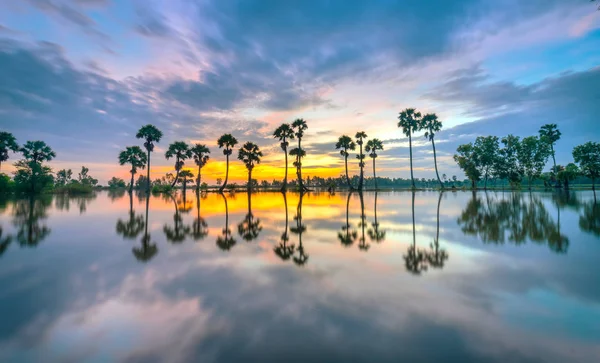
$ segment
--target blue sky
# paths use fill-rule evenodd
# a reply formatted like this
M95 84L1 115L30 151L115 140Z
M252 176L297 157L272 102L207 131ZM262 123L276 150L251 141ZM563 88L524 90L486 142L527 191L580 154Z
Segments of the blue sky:
M270 135L279 123L301 117L308 121L306 175L338 174L344 162L333 147L338 136L363 131L386 142L378 160L381 176L408 177L408 143L396 126L397 113L408 106L439 114L445 129L436 136L441 173L462 175L451 159L456 146L480 135L535 134L543 123L557 123L564 135L557 146L557 163L571 162L571 150L575 145L600 138L600 11L586 0L550 0L362 1L190 0L136 1L100 0L24 0L0 2L0 129L13 132L20 141L43 139L57 151L54 169L87 167L103 182L113 175L126 176L127 168L116 166L117 153L126 146L139 144L134 132L143 124L154 123L166 134L154 156L157 176L173 168L163 156L165 147L172 141L203 142L213 149L213 167L206 176L209 182L221 176L223 157L216 147L216 140L223 132L231 132L241 141L255 141L264 149L265 161L254 173L258 178L274 178L281 172L282 153ZM434 177L431 146L419 136L415 145L415 177Z

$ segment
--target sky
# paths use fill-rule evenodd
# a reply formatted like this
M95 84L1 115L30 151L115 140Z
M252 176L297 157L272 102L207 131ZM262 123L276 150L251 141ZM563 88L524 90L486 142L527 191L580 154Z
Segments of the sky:
M211 150L211 159L203 171L203 180L212 183L225 175L225 158L215 143L220 135L231 132L240 142L255 141L264 152L263 162L252 171L256 179L281 179L283 175L283 154L272 134L279 124L303 117L309 126L302 144L307 150L303 176L339 176L343 171L343 159L334 146L339 136L365 130L369 138L383 139L385 149L377 159L378 176L410 178L408 141L397 127L398 112L411 106L424 113L436 112L445 128L435 136L440 174L463 176L451 158L458 145L474 141L477 136L535 135L542 124L556 123L564 135L556 146L557 164L571 163L573 146L600 139L600 10L587 0L429 0L303 0L0 0L0 130L13 133L21 144L28 140L44 140L58 153L50 164L54 169L71 168L76 174L83 164L103 184L114 175L127 179L129 167L118 165L118 153L127 146L144 144L134 136L140 127L151 122L165 134L152 155L152 178L174 171L174 162L163 155L171 142L205 143ZM434 178L432 145L419 133L413 138L414 170L416 178ZM247 172L234 154L229 176L235 181L244 181ZM350 173L357 173L358 161L351 155ZM367 175L373 173L368 162ZM190 160L185 166L195 169Z

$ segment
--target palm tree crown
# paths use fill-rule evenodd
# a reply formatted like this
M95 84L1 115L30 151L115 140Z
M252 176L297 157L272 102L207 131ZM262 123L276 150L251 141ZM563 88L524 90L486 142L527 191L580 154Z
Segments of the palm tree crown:
M295 135L294 131L290 125L285 123L281 125L273 132L273 137L277 139L281 142L280 146L282 150L286 151L288 146L289 146L289 142L286 140L294 139Z
M154 144L159 142L163 135L161 131L153 125L148 124L148 125L143 126L137 131L136 138L145 140L144 146L148 152L152 152L154 148Z
M414 108L408 108L402 111L401 111L398 117L399 122L398 123L398 127L401 128L405 136L409 137L415 132L420 131L420 121L422 116L420 112L416 112Z
M355 150L356 146L355 142L350 137L346 135L343 135L339 137L338 141L335 146L335 148L339 150L340 148L340 154L345 157L349 156L348 150Z
M254 143L250 142L246 142L239 150L238 159L243 162L248 170L250 171L254 168L255 164L259 164L263 155L258 146Z
M143 151L139 146L129 146L124 150L119 153L119 165L131 164L132 168L130 172L134 174L136 173L138 168L144 169L147 161L146 155Z
M8 159L8 151L19 152L19 147L14 136L10 133L6 132L0 132L0 164Z
M297 119L292 123L292 127L295 131L295 135L297 138L301 138L304 136L304 132L308 127L306 121L303 119Z
M376 158L377 156L377 151L380 150L384 150L383 144L381 140L380 140L376 138L375 139L369 140L366 144L365 151L368 152L370 157L372 158Z
M435 113L431 114L427 114L422 117L420 129L426 130L424 137L430 141L434 140L435 133L439 132L442 128L442 124Z
M205 166L210 158L210 151L208 147L206 145L197 143L190 150L191 153L193 157L194 161L199 168L201 168Z
M217 143L219 148L224 148L223 153L223 154L228 156L232 154L232 148L238 143L237 139L230 134L224 134L218 139Z
M45 142L41 141L27 141L20 150L26 160L39 164L45 161L51 161L57 155Z

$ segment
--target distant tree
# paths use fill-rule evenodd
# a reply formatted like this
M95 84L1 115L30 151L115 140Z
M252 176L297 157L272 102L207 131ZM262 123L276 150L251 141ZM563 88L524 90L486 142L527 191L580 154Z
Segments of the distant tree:
M347 184L349 189L351 190L354 188L350 182L348 171L348 157L349 155L348 150L355 150L356 146L354 142L348 135L343 135L339 137L338 141L335 146L336 149L340 150L340 154L344 157L345 167L345 172Z
M119 178L113 176L108 182L108 186L110 189L125 188L127 185L125 181L123 179Z
M481 175L479 165L478 157L475 149L472 143L460 145L457 149L457 153L453 157L467 177L471 182L473 190L476 188L476 183L481 179Z
M595 180L600 177L600 143L594 142L587 142L587 143L577 146L573 150L573 155L574 161L578 164L582 174L587 177L592 179L592 187L595 191Z
M64 186L72 182L72 170L70 169L61 169L63 170L59 170L56 174L56 177L55 184L59 186Z
M532 180L541 176L544 167L550 154L550 150L547 144L541 140L536 136L530 136L523 139L517 154L518 161L528 179L528 185L531 190L531 184Z
M424 115L421 120L421 124L420 128L426 130L424 137L429 140L432 144L434 160L434 165L436 173L437 178L441 188L443 189L444 185L441 180L439 174L437 164L437 160L435 144L434 138L436 133L442 129L442 124L435 113Z
M180 173L179 178L180 176L179 182L182 184L183 188L183 194L185 195L188 182L193 180L194 175L193 174L191 171L187 170L182 170ZM192 180L188 180L188 178L190 179Z
M556 173L556 165L554 145L561 137L561 133L558 129L556 124L547 124L540 127L539 133L541 141L545 143L549 146L550 150L550 154L553 160L553 173Z
M416 112L414 108L408 108L399 113L398 117L399 121L397 127L402 128L402 132L409 138L410 166L411 176L411 185L414 190L415 187L414 177L413 175L412 140L412 134L420 130L421 124L421 112Z
M524 171L519 162L518 156L520 152L521 144L519 137L509 134L509 135L501 139L503 146L500 152L500 157L496 160L498 164L494 167L496 176L501 179L507 179L513 188L520 184L524 174Z
M292 124L292 128L298 141L298 147L291 150L289 154L296 157L294 164L297 170L297 181L301 192L308 190L304 185L302 178L302 159L306 154L305 150L301 146L301 142L305 131L308 127L306 121L303 119L296 119Z
M239 150L238 155L238 159L243 162L246 167L248 171L248 178L247 189L250 191L252 188L252 172L255 165L260 163L263 155L259 148L255 143L251 142L246 142Z
M210 150L206 145L197 143L190 150L192 154L194 161L198 167L198 172L196 182L196 190L199 190L201 185L201 170L207 163L210 158Z
M16 141L16 138L11 133L7 132L0 132L0 170L2 162L7 161L9 157L7 152L11 151L15 153L19 151L19 146Z
M565 168L559 165L555 169L557 172L557 180L563 183L565 190L569 190L569 182L577 178L580 174L579 168L573 163L568 163Z
M288 154L289 140L293 140L295 136L294 131L289 124L285 123L281 125L274 131L273 136L280 141L280 148L284 151L285 161L285 174L281 190L284 192L287 190L288 162Z
M150 154L154 149L154 144L159 142L163 135L159 129L152 125L148 124L140 128L136 134L136 138L145 140L144 146L147 151L147 175L146 179L147 183L146 188L146 192L149 193L150 191Z
M493 174L494 168L498 164L497 159L499 155L499 142L498 137L494 136L486 136L488 137L478 136L473 146L474 152L478 159L477 166L480 170L480 174L484 177L484 189L487 189L487 182L490 174Z
M177 141L170 144L165 154L165 158L168 160L175 157L175 170L176 172L175 177L171 185L172 188L178 183L179 179L180 172L184 165L186 160L192 157L192 153L189 147L185 142L181 141Z
M51 173L52 171L49 167L43 166L43 162L51 161L57 155L44 141L27 141L20 150L25 159L15 163L16 170L14 180L17 188L29 192L34 193L38 192L52 184L54 179Z
M229 157L232 153L232 148L238 143L237 139L230 134L223 134L217 141L218 147L223 149L223 153L226 157L226 174L224 184L219 188L219 192L223 191L227 185L228 179Z
M369 155L372 159L373 167L373 174L375 189L377 189L378 188L377 183L375 160L377 157L377 151L382 150L384 149L382 141L376 138L375 139L369 140L366 145L365 150L365 151L369 153Z
M56 157L56 153L43 141L27 141L20 150L22 153L24 158L29 162L33 162L39 164L49 161Z
M222 180L221 178L217 178L216 180L217 186L220 186L222 184Z
M367 134L363 131L361 131L356 133L355 138L356 138L356 142L359 146L359 154L357 154L357 158L359 161L360 174L359 179L358 189L361 190L363 189L364 177L364 170L365 164L364 160L366 156L363 153L363 145L364 141L367 137Z
M134 185L134 177L137 172L138 168L144 169L148 160L146 155L139 146L131 146L120 152L119 155L119 164L122 165L128 164L131 165L130 174L131 172L131 178L129 191L132 192Z
M82 185L95 186L98 182L98 180L92 177L88 174L89 172L89 168L82 166L81 172L78 175L78 179L79 183L84 184Z

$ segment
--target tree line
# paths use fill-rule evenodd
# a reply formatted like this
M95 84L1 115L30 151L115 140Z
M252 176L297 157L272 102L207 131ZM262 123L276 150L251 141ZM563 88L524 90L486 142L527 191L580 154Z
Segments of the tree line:
M569 163L565 166L556 164L555 153L555 146L561 137L561 133L556 124L545 124L539 130L538 135L521 138L511 134L501 138L494 136L478 136L474 143L463 144L458 147L454 159L470 181L473 189L477 188L477 183L483 180L483 188L487 189L488 180L505 180L514 188L518 188L525 180L530 190L534 181L541 178L546 186L568 189L570 182L579 176L583 176L592 179L592 189L595 189L595 181L600 175L600 143L594 142L587 142L574 148L572 154L574 162ZM542 173L551 156L553 164L549 173Z
M554 123L541 126L539 135L522 138L512 135L501 138L494 136L479 136L474 142L459 146L453 158L471 183L473 189L482 181L485 190L488 185L488 180L505 181L513 188L519 187L526 180L530 189L533 181L542 177L546 186L569 188L569 182L581 175L591 179L595 189L595 180L600 174L600 143L590 142L577 146L573 151L574 162L564 166L555 164L555 145L562 135ZM144 181L146 191L168 192L180 183L185 191L189 183L195 181L195 190L202 188L202 169L209 162L211 151L207 145L199 143L190 145L184 141L176 141L170 144L165 154L165 159L174 161L175 175L169 174L154 181L150 179L151 155L156 144L161 141L163 134L156 126L148 124L138 130L136 138L143 141L143 146L128 146L118 154L118 164L130 166L130 192L134 187L143 188ZM7 132L0 132L0 165L8 159L9 151L22 154L23 159L16 162L13 182L19 191L38 192L53 186L70 192L88 190L97 185L97 180L87 175L89 170L83 167L78 179L72 179L72 170L61 170L54 176L51 169L42 164L56 158L56 154L44 141L28 141L22 146L18 145L13 135ZM339 151L344 160L345 186L351 190L363 190L366 184L377 190L380 185L388 187L403 187L402 179L377 178L375 161L385 144L377 138L369 139L365 131L358 131L353 138L347 135L341 135L332 147ZM281 182L273 182L283 193L291 186L302 192L309 191L310 177L302 178L302 162L307 153L301 144L309 124L301 117L290 124L284 123L275 129L272 136L279 141L284 155L284 174ZM455 176L449 184L445 173L441 178L438 169L435 136L444 127L435 113L423 114L413 108L407 108L399 113L397 124L409 141L410 179L410 188L423 187L432 187L431 183L414 178L412 147L414 133L424 131L423 135L432 147L434 168L440 189L461 184ZM249 141L238 148L237 159L243 163L247 170L247 189L259 186L257 181L251 177L254 169L261 162L263 154L258 145ZM225 175L224 181L217 179L218 189L221 193L228 187L230 158L239 142L232 134L227 133L218 138L216 144L226 158ZM348 170L348 159L355 150L360 175L350 177ZM288 157L293 160L297 178L288 181ZM367 154L372 160L373 178L365 178L365 171ZM122 179L114 177L109 182L109 187L124 187L128 184ZM339 178L331 178L325 186L330 189L342 186ZM183 166L191 159L197 168L197 175ZM5 190L11 181L4 175L0 181L0 187ZM554 161L549 173L542 172L551 156ZM147 169L145 178L139 177L137 184L134 177L141 169ZM324 183L311 183L322 187Z

